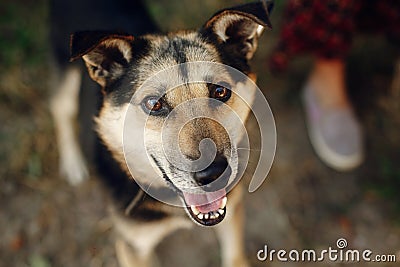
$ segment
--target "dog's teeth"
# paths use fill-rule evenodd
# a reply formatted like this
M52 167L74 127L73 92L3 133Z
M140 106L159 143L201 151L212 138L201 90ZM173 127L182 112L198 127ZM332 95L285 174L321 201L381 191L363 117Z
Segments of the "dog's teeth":
M190 207L192 211L195 215L198 215L200 212L195 205L191 205Z
M222 200L221 204L220 209L224 209L226 207L227 201L227 197L225 196Z
M206 213L202 213L198 211L199 210L195 208L193 212L195 211L199 213L198 214L196 214L197 218L201 220L206 219L204 220L212 219L216 219L223 215L225 211L222 209L216 210L218 211L213 211ZM191 205L191 207L193 211L193 207Z

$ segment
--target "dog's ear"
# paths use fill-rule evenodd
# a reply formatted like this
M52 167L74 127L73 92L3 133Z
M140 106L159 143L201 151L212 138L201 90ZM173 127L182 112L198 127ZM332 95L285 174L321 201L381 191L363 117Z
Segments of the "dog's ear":
M242 57L247 60L251 59L257 47L257 41L265 27L272 28L269 18L269 15L273 7L273 2L262 0L258 2L246 4L239 6L222 10L217 13L209 19L200 31L205 38L210 38L219 45L223 46L222 48L236 56Z
M133 36L122 34L118 34L107 32L85 31L83 32L78 32L72 35L71 36L70 44L71 50L71 61L75 60L82 57L87 67L91 78L104 87L117 79L123 75L126 67L132 58L132 48Z

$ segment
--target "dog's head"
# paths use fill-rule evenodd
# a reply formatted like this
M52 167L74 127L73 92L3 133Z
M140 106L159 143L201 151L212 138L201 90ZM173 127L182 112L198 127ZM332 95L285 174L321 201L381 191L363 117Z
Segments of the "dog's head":
M215 225L224 219L227 200L226 193L237 178L239 160L236 151L244 131L242 126L250 111L249 103L254 95L248 80L235 77L226 65L252 76L248 63L257 48L257 40L265 27L271 27L268 15L272 8L271 2L257 2L219 11L197 31L187 31L161 35L132 36L124 34L104 32L80 32L73 35L71 39L72 59L83 57L91 77L103 87L103 105L96 120L98 133L115 158L125 170L129 169L139 183L155 187L168 185L173 187L183 199L190 217L200 225ZM154 180L152 167L156 169L162 179Z

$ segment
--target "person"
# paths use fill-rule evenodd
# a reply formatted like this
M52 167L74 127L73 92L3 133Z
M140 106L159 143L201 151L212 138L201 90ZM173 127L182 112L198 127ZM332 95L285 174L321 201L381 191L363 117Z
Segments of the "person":
M358 32L383 33L391 40L400 43L400 1L394 0L329 0L325 1L313 0L289 0L285 12L279 40L270 58L270 69L274 72L281 72L286 69L290 60L299 54L310 53L315 55L314 65L304 86L302 94L305 108L307 127L311 143L320 159L329 166L339 171L348 171L357 167L362 163L364 156L363 135L360 123L355 115L347 94L345 71L345 59L351 47L353 36Z

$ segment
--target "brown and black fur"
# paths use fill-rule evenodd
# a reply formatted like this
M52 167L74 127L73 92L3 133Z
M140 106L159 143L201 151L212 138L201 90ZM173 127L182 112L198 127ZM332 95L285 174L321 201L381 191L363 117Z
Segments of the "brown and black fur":
M220 63L231 66L252 77L249 62L256 50L258 37L261 33L260 27L271 27L268 15L272 8L272 3L262 1L261 2L240 6L218 12L197 31L182 31L165 35L155 34L135 36L118 32L102 31L85 31L75 33L71 39L71 60L83 57L91 78L101 85L102 99L101 107L95 119L97 132L100 139L100 148L97 154L99 171L107 187L112 193L114 200L112 212L116 230L120 235L116 245L120 266L150 266L152 251L161 239L175 229L192 225L183 209L166 205L154 199L141 190L131 175L126 164L122 148L122 121L121 117L135 92L148 77L170 66L188 62L206 61ZM225 220L216 226L216 230L221 242L224 266L248 267L243 251L242 236L242 210L240 198L240 186L230 192ZM218 153L225 157L232 145L226 135L217 124L199 119L196 123L191 123L183 132L184 136L182 142L183 152L189 158L199 157L197 146L202 138L210 138L215 141ZM179 183L173 178L179 171L168 165L156 151L151 156L152 163L163 178L162 183L154 185L159 190L164 190L172 195L181 193L179 187L199 183L195 180L185 181ZM186 85L171 93L165 93L163 102L168 113L182 102L198 97L210 97L206 85ZM158 126L167 114L159 114L151 117L149 133L156 133ZM243 109L239 101L233 98L226 104ZM140 162L145 156L137 153L133 156ZM145 183L147 177L133 177L140 180ZM246 120L249 110L241 114ZM184 67L181 71L181 77L186 76ZM245 82L235 80L231 83Z

